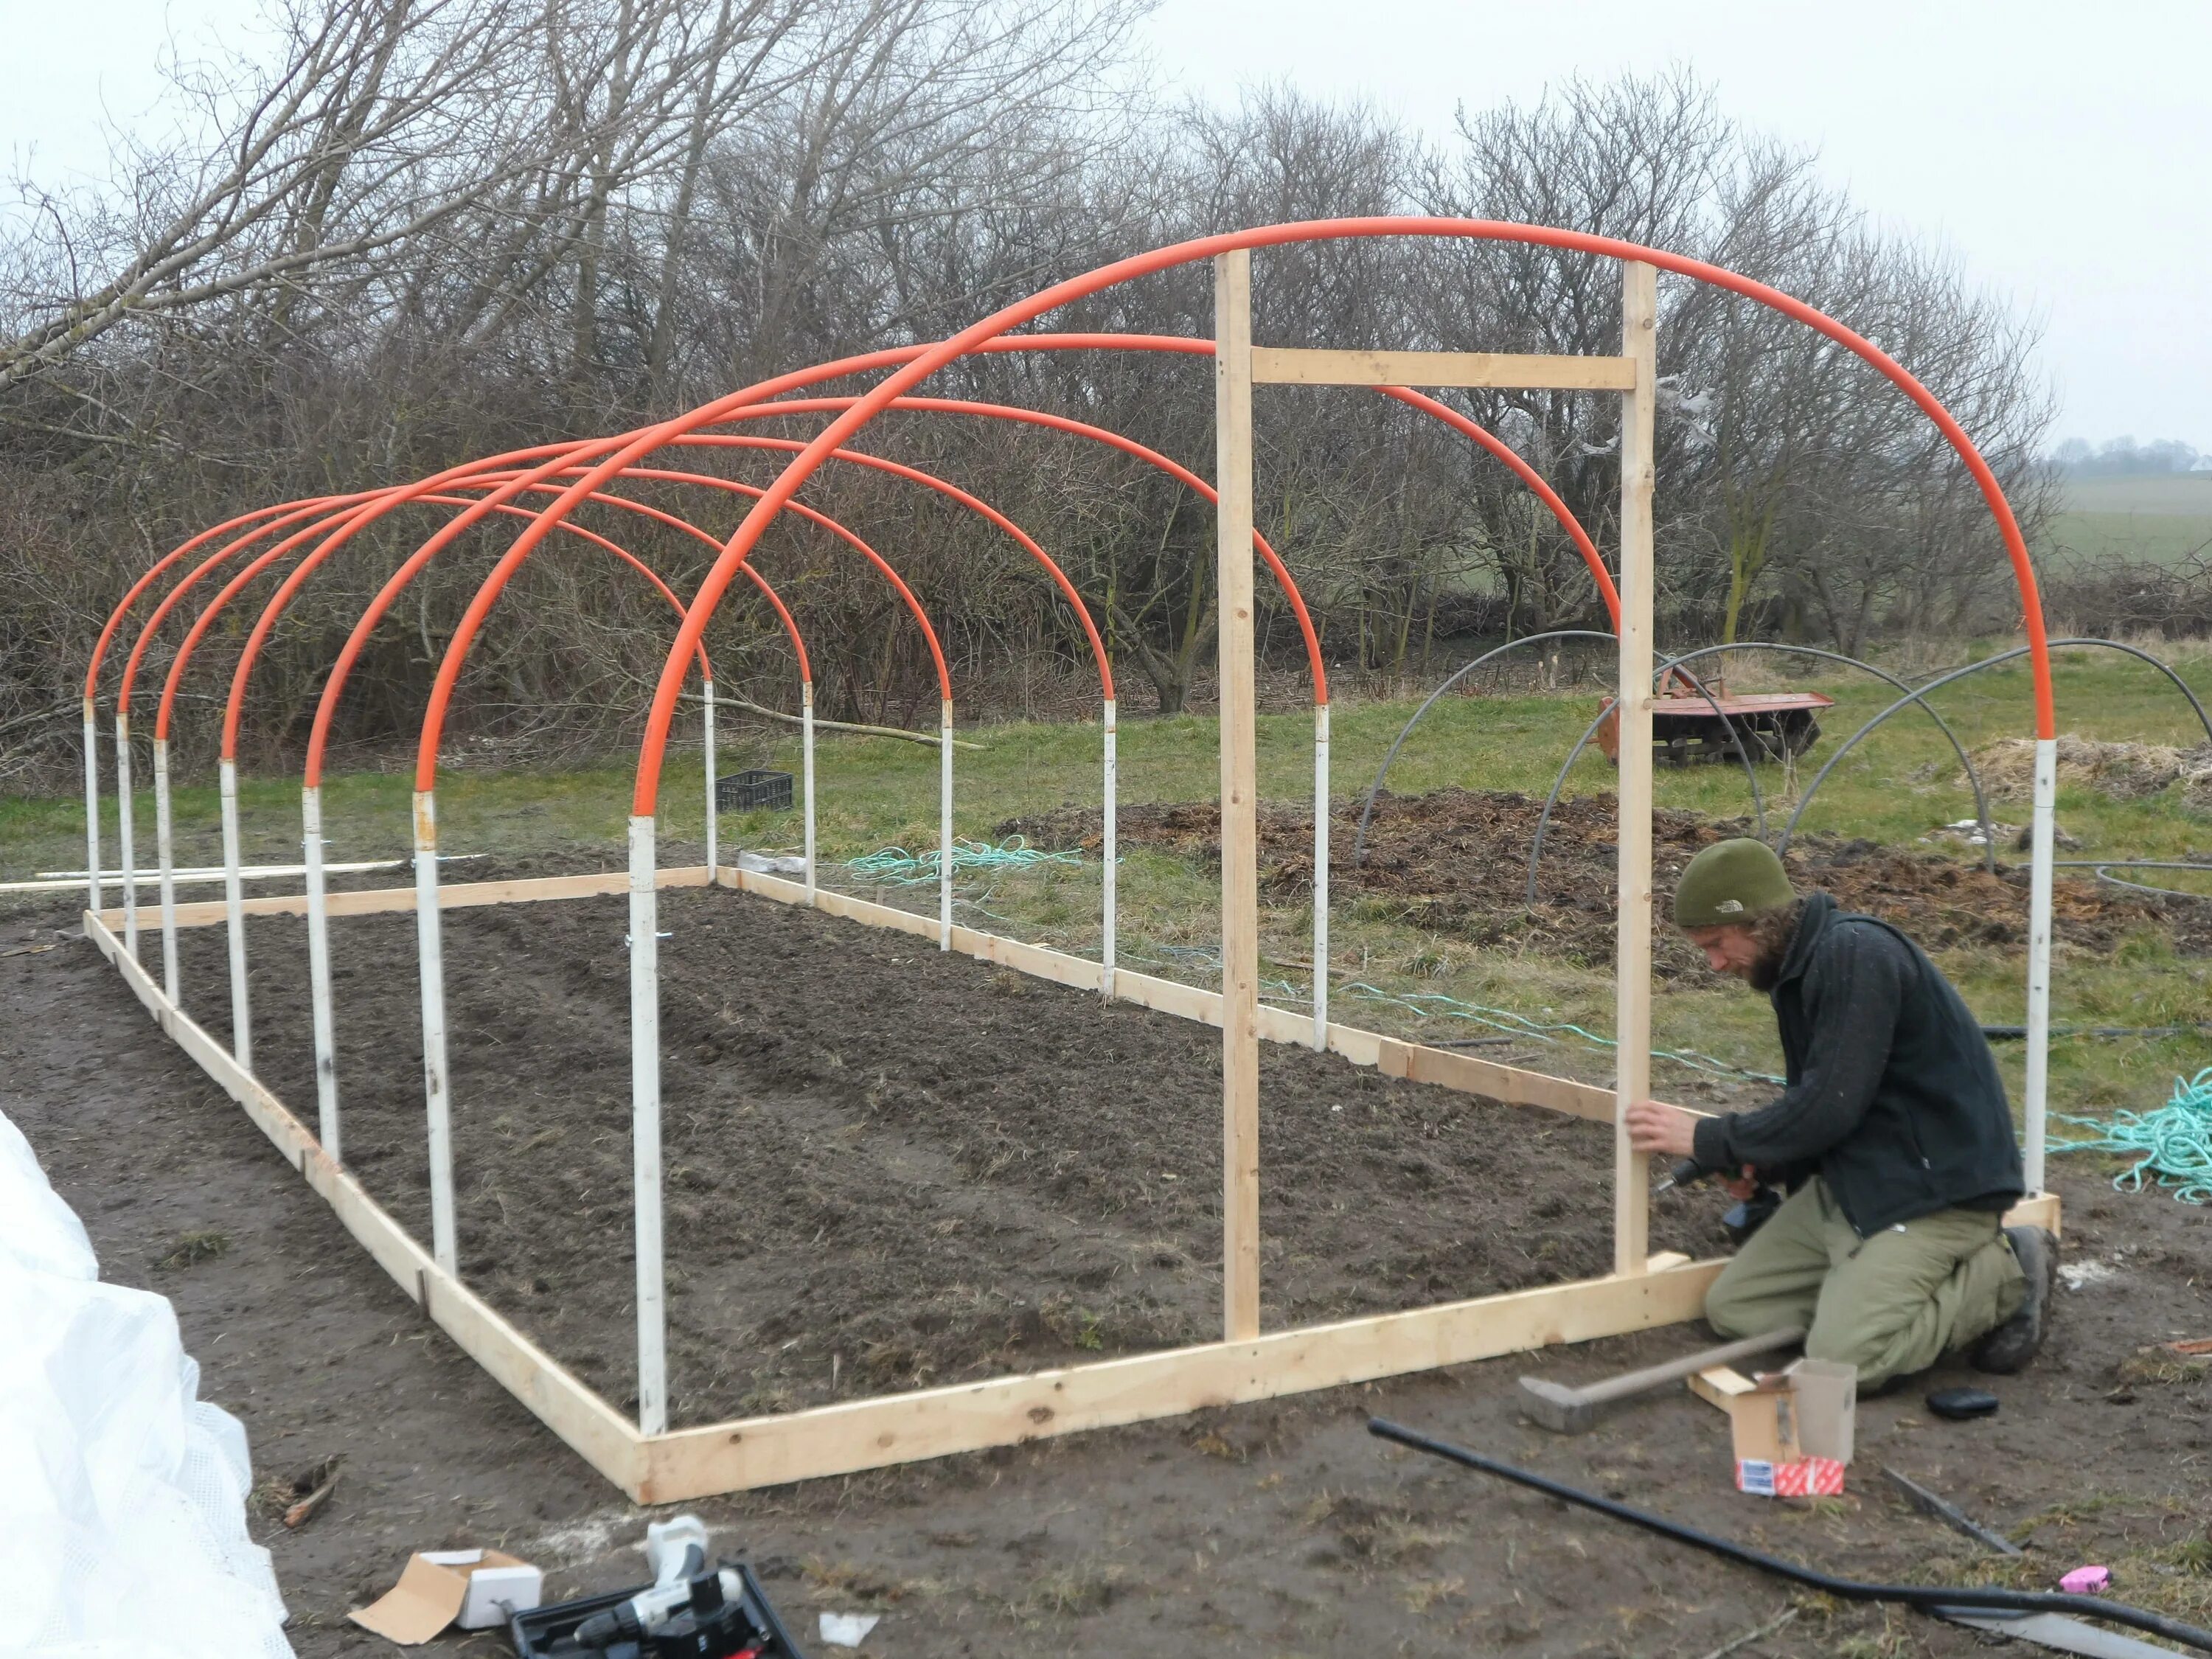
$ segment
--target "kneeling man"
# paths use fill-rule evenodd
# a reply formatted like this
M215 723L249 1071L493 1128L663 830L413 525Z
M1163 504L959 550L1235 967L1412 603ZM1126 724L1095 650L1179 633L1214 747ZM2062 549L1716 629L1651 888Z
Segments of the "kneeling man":
M1703 1118L1657 1101L1633 1103L1626 1116L1637 1150L1693 1159L1747 1196L1753 1176L1788 1188L1790 1196L1722 1272L1707 1295L1707 1321L1729 1339L1803 1324L1809 1356L1856 1364L1863 1389L1927 1369L1946 1354L1965 1351L1979 1370L2015 1372L2041 1346L2056 1265L2056 1240L2042 1228L2001 1226L2001 1216L2023 1193L2021 1160L2001 1079L1978 1021L1923 951L1893 927L1840 909L1826 893L1796 894L1777 855L1761 842L1736 838L1703 848L1682 872L1674 918L1717 972L1734 975L1771 997L1786 1060L1787 1089L1758 1110Z

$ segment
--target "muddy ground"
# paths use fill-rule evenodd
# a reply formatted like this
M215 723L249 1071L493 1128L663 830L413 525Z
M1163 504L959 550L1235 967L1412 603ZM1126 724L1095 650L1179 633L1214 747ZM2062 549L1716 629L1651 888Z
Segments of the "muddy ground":
M720 890L670 890L662 899L662 1035L672 1419L679 1425L1210 1339L1219 1331L1220 1042L1216 1030L939 951L925 940ZM613 897L446 911L444 933L460 1267L470 1282L611 1401L635 1404L627 899ZM1383 1077L1333 1056L1270 1043L1261 1052L1264 1316L1305 1323L1593 1275L1610 1268L1610 1130ZM343 1157L374 1195L419 1237L429 1237L414 919L405 913L337 920L331 928ZM258 1073L305 1118L314 1115L303 924L277 917L248 923ZM231 1030L221 928L187 930L180 953L185 1008L210 1032ZM1655 1249L1695 1243L1692 1211L1669 1210L1653 1233Z
M2124 1197L2062 1160L2070 1261L2094 1272L2063 1296L2052 1346L2028 1373L1993 1383L2004 1405L1993 1420L1954 1425L1929 1417L1917 1385L1861 1406L1858 1459L1842 1500L1783 1505L1731 1492L1719 1414L1678 1391L1619 1413L1590 1437L1560 1441L1515 1420L1511 1379L1530 1368L1577 1381L1683 1351L1694 1334L1677 1329L1278 1402L701 1504L720 1545L751 1551L778 1601L810 1635L818 1608L881 1613L863 1652L892 1656L1362 1654L1582 1656L1959 1656L1986 1650L1980 1639L1903 1614L1793 1600L1775 1581L1375 1443L1362 1425L1378 1412L1699 1526L1842 1573L1948 1582L1990 1571L1963 1540L1900 1507L1877 1480L1890 1462L2031 1544L2021 1581L2045 1584L2081 1561L2112 1564L2119 1593L2207 1621L2212 1591L2203 1491L2212 1461L2212 1382L2140 1359L2137 1348L2179 1334L2212 1334L2212 1231L2204 1215L2154 1193ZM342 1453L348 1460L331 1503L299 1533L258 1517L295 1615L290 1634L306 1659L392 1651L343 1618L388 1584L413 1548L494 1543L546 1565L557 1595L636 1582L643 1521L418 1316L239 1111L165 1042L96 952L17 914L0 931L0 947L55 946L0 960L0 1099L87 1224L107 1276L171 1297L209 1396L245 1419L260 1473L282 1474ZM488 1634L429 1650L488 1657L506 1649ZM714 1205L718 1225L750 1225L739 1206ZM178 1253L187 1233L218 1236L220 1246Z
M1474 944L1539 950L1592 965L1613 959L1617 802L1611 793L1565 798L1555 805L1546 832L1534 906L1527 904L1527 867L1543 802L1522 793L1445 788L1415 796L1378 795L1362 860L1355 865L1358 805L1340 805L1331 826L1330 882L1333 904L1378 902L1395 918L1456 934ZM2028 870L2001 862L1995 875L1980 865L1820 833L1795 840L1785 860L1799 887L1826 889L1844 906L1896 922L1933 951L1962 945L2021 952L2027 935ZM2212 954L2212 907L2186 901L2168 906L2089 880L2061 877L2055 884L2055 913L2068 950L2106 951L2129 932L2148 926L2167 929L2184 954ZM1218 805L1212 802L1119 806L1116 833L1122 847L1148 846L1218 861ZM1311 814L1290 806L1262 806L1259 823L1261 890L1285 902L1302 902L1312 886ZM1654 873L1662 893L1696 851L1719 838L1753 833L1750 820L1711 821L1690 811L1653 812ZM1001 823L1000 835L1022 834L1041 848L1081 848L1096 857L1101 836L1098 809L1066 808ZM1700 957L1686 941L1662 927L1654 943L1656 971L1668 977L1699 970Z

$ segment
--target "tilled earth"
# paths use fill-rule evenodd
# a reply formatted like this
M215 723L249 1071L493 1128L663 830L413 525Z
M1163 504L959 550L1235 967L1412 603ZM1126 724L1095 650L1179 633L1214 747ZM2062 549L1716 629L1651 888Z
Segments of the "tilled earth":
M1948 1425L1923 1409L1923 1388L1971 1380L1956 1366L1860 1407L1857 1458L1843 1498L1786 1504L1734 1492L1722 1418L1678 1389L1617 1412L1589 1436L1561 1440L1516 1420L1512 1380L1532 1369L1575 1382L1684 1352L1698 1338L1684 1328L696 1504L721 1549L750 1552L811 1650L817 1610L880 1613L864 1651L900 1659L1019 1659L1202 1652L1247 1659L1378 1652L1673 1659L1963 1656L1988 1651L1986 1639L1899 1613L1792 1596L1786 1585L1521 1490L1381 1446L1362 1431L1370 1413L1388 1415L1569 1482L1822 1569L1874 1580L2049 1585L2081 1562L2112 1564L2118 1595L2212 1624L2212 1544L2203 1495L2212 1460L2212 1378L2142 1349L2177 1336L2212 1336L2212 1226L2163 1194L2114 1194L2105 1171L2060 1159L2071 1268L2050 1346L2027 1373L1990 1382L2003 1404L1994 1419ZM390 1586L410 1550L491 1544L544 1565L556 1597L638 1583L646 1513L625 1504L421 1317L238 1109L157 1031L116 975L58 912L11 917L0 934L0 1100L88 1228L107 1277L169 1297L209 1397L241 1415L264 1479L346 1456L334 1497L296 1533L257 1505L253 1532L273 1549L301 1659L391 1652L343 1615ZM1895 1500L1878 1477L1891 1464L2030 1546L2010 1570ZM581 1212L617 1199L628 1179L621 1110L533 1152L617 1145L591 1194L529 1186L562 1226L617 1234ZM574 1066L586 1055L540 1033L536 1049L507 1035L517 1122L556 1127L537 1097L599 1082L539 1074L533 1053ZM412 981L412 962L386 957L371 987L357 967L341 1030ZM282 1063L278 945L264 975L265 1067ZM1543 1200L1544 1164L1507 1161L1500 1189L1532 1207ZM759 1226L744 1203L707 1198L697 1233ZM463 1139L472 1227L490 1210L482 1152ZM490 1658L507 1647L493 1632L441 1639L427 1651ZM811 986L773 957L751 971L795 1003ZM349 1038L349 1098L374 1093L359 1031ZM421 1207L394 1166L374 1178L419 1227ZM459 1093L464 1133L494 1081L489 1070ZM568 943L589 963L616 948L580 931ZM838 994L848 1034L874 1024L863 1005ZM413 1090L413 1050L392 1034L392 1066ZM805 1180L840 1191L825 1148ZM515 986L523 1030L546 1016ZM1713 1206L1698 1199L1686 1224L1703 1234ZM1382 1156L1423 1142L1409 1121ZM1147 1144L1141 1167L1175 1170ZM402 1112L419 1137L419 1093ZM349 1118L371 1134L366 1097Z
M670 890L662 899L662 1027L672 1415L684 1424L1212 1338L1219 1330L1219 1034L1208 1026L1056 987L894 933L722 890ZM635 1398L626 899L612 897L447 910L444 928L460 1266L470 1282L611 1401ZM1262 1277L1266 1318L1279 1325L1375 1312L1601 1273L1610 1268L1610 1132L1603 1127L1386 1078L1332 1056L1271 1043L1262 1047ZM334 920L331 933L344 1158L373 1194L420 1238L429 1237L414 921L405 913ZM314 1115L303 923L274 917L248 923L257 1069L304 1119ZM210 1032L231 1030L222 928L181 935L185 1007ZM1686 1212L1666 1212L1654 1249L1692 1243Z
M1445 788L1415 796L1378 795L1361 860L1354 864L1357 813L1340 806L1331 827L1330 884L1333 903L1382 900L1402 921L1454 933L1474 944L1534 948L1593 965L1612 961L1618 800L1610 793L1565 798L1556 804L1546 830L1534 905L1528 904L1527 870L1542 801L1522 793ZM1829 890L1843 906L1896 922L1932 951L1966 945L2010 951L2026 949L2028 870L1999 862L1998 872L1939 854L1901 851L1863 840L1818 835L1794 841L1785 860L1798 886ZM2212 905L2182 901L2168 906L2092 881L2063 877L2055 883L2055 915L2069 949L2100 952L2145 926L2166 929L2185 954L2212 953ZM1122 846L1147 846L1218 862L1218 807L1212 802L1119 806L1116 833ZM1311 814L1287 805L1262 806L1259 826L1261 890L1284 902L1301 902L1312 890ZM1749 820L1711 821L1694 813L1662 810L1653 812L1654 874L1662 893L1695 852L1717 839L1751 833ZM997 828L1046 848L1080 848L1096 857L1102 836L1098 809L1073 807L1006 821ZM1698 969L1698 953L1669 929L1656 930L1656 971L1670 977Z

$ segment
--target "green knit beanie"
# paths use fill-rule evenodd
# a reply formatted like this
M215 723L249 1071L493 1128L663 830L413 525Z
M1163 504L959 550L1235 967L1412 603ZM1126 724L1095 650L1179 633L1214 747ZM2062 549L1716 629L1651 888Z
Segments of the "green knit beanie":
M1673 917L1677 927L1685 929L1748 922L1761 914L1790 904L1796 897L1780 859L1765 842L1749 837L1720 841L1700 850L1683 870L1675 890Z

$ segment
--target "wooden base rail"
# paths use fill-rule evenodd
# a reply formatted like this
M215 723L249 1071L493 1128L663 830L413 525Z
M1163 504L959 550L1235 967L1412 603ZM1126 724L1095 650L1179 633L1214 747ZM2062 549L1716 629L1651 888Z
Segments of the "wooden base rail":
M169 1000L117 938L120 909L84 914L85 931L168 1036L238 1103L403 1291L472 1358L596 1470L639 1504L665 1503L833 1475L1404 1374L1693 1319L1721 1263L1653 1255L1638 1272L1097 1362L646 1435L433 1260L323 1147L283 1103ZM1395 1076L1609 1122L1612 1091L1332 1023L1328 1046L1347 1060ZM953 949L1060 984L1097 991L1098 963L965 927L954 928ZM626 872L456 885L441 890L441 908L611 895L624 890ZM1115 999L1218 1025L1219 994L1121 969L1114 977ZM723 885L781 903L805 905L801 884L731 866L661 871L662 887ZM862 923L933 938L938 920L819 888L814 907ZM412 887L331 895L332 914L357 915L413 908ZM1308 1015L1261 1006L1260 1036L1303 1046L1310 1037ZM2058 1226L2056 1194L2028 1199L2007 1218ZM250 915L301 915L301 896L248 900ZM222 921L221 905L179 907L179 925L201 926Z

